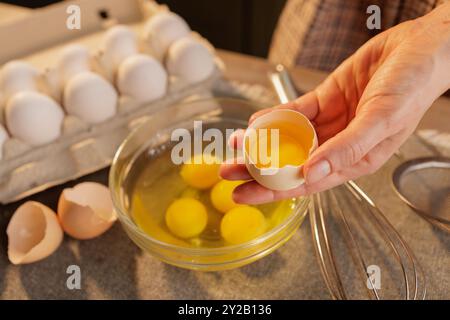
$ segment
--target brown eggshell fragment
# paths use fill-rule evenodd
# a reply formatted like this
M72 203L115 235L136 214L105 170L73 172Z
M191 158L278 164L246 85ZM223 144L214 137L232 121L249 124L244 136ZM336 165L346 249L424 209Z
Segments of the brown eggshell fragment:
M63 237L63 232L56 215L54 211L42 204L32 201L28 201L21 205L14 213L7 227L8 245L8 258L14 264L25 264L35 262L45 258L52 254L61 244Z
M63 190L58 203L58 214L62 227L66 233L75 238L80 239L88 239L96 237L108 230L117 219L113 207L109 191L109 189L103 185L92 182L86 182L78 184L74 187Z

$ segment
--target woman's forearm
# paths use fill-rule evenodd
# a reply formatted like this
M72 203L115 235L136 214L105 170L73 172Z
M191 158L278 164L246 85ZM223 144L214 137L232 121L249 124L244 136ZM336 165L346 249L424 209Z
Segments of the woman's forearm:
M434 68L433 76L429 84L429 89L431 90L435 89L436 98L445 92L450 89L450 2L447 2L426 15L416 20L417 24L417 29L423 29L418 31L418 36L424 38L420 40L423 46L428 48L432 53Z

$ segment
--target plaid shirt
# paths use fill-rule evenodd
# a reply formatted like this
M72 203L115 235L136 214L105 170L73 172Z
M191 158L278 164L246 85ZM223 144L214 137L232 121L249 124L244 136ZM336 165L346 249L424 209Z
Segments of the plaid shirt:
M282 63L287 66L301 65L307 67L327 71L331 71L373 36L401 22L419 17L427 13L446 0L288 0L275 30L269 55L269 60L275 63ZM369 16L366 12L368 5L377 4L381 9L381 30L369 30L365 24Z

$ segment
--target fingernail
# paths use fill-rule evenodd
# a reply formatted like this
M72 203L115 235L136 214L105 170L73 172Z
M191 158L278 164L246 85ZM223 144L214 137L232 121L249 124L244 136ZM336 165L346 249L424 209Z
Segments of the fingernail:
M310 168L307 170L305 180L306 178L306 183L311 184L323 179L331 173L331 167L328 161L326 160L321 160L315 164Z

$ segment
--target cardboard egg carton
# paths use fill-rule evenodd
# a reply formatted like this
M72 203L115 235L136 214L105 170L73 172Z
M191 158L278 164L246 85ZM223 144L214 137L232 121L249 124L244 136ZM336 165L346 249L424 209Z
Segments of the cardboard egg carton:
M216 57L216 69L207 79L199 83L189 84L170 76L167 94L159 100L144 104L125 97L120 97L117 113L114 117L100 124L89 124L74 116L66 114L63 124L62 135L54 142L37 147L33 147L13 137L6 140L3 146L3 156L0 160L0 203L6 203L14 201L50 187L85 175L106 167L110 164L119 145L130 132L157 111L195 95L208 95L214 84L221 76L222 63ZM108 25L118 23L127 25L139 34L147 18L159 11L168 9L149 0L80 0L78 1L67 1L42 9L35 10L32 14L21 17L6 24L0 24L0 39L8 39L4 45L5 50L0 53L0 64L16 59L27 61L42 71L49 66L57 53L66 45L76 43L95 50ZM66 11L69 5L78 5L82 10L81 30L72 30L65 28L65 20L68 16ZM212 51L215 49L202 39ZM108 17L107 21L103 20L106 11Z

